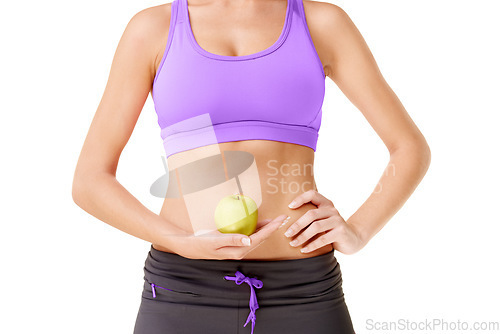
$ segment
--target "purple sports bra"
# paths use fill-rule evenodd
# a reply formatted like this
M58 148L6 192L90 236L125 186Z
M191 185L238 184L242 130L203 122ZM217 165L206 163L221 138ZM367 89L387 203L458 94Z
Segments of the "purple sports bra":
M309 147L315 150L322 117L322 108L325 92L325 74L319 57L314 47L305 18L302 0L287 0L286 19L280 35L273 45L254 54L239 56L230 56L214 54L202 49L195 39L190 24L187 0L174 0L166 48L154 80L152 96L167 157L176 153L208 145L226 142L249 140L268 140L292 143Z

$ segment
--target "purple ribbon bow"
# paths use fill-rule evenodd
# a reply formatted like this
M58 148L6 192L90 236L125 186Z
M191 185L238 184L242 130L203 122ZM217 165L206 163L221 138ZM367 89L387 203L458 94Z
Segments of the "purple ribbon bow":
M250 313L244 325L245 328L250 320L252 321L252 329L251 333L253 334L256 318L255 312L259 307L257 300L255 291L254 286L259 289L263 287L263 282L255 278L247 277L239 271L235 271L235 277L229 276L225 276L224 279L229 280L233 280L236 284L241 285L244 281L250 286L251 292L250 300L249 301Z

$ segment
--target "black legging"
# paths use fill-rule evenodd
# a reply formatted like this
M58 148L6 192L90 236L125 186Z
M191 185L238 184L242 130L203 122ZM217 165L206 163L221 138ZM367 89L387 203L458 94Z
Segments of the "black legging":
M275 333L300 334L310 333L319 334L355 334L343 294L341 270L333 251L315 257L287 260L220 260L190 259L174 254L157 250L151 246L144 267L144 288L133 334L241 334L246 333L261 334Z

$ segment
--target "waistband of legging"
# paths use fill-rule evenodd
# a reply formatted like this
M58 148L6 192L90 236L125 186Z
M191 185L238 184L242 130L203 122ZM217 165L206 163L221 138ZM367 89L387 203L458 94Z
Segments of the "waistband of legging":
M249 292L243 287L236 287L234 282L228 282L228 279L248 280L255 279L262 281L264 286L260 293L263 297L273 293L290 294L296 294L302 291L321 291L327 288L341 283L341 273L339 264L334 255L334 250L320 255L306 258L278 260L234 260L194 259L186 258L175 253L164 252L156 249L151 246L144 267L144 277L148 284L153 283L160 286L180 291L188 291L205 295L218 295L222 290L227 298L242 298Z
M160 262L183 264L191 266L199 266L205 268L211 268L214 270L226 270L238 266L243 266L248 269L271 268L278 271L283 269L298 268L306 266L310 267L319 266L332 263L333 258L335 261L334 248L329 252L316 256L304 258L277 260L237 260L199 259L193 259L187 258L175 253L164 252L156 249L151 245L149 250L150 256Z
M147 262L152 266L159 270L166 269L170 271L174 268L186 268L182 271L195 272L197 273L202 272L209 274L214 274L222 272L234 272L239 268L244 269L248 272L264 272L276 276L283 276L288 273L293 272L302 272L305 274L312 272L321 272L337 264L333 249L329 252L316 256L304 258L279 260L228 260L206 259L193 259L187 258L175 253L164 252L156 249L151 245L149 252Z

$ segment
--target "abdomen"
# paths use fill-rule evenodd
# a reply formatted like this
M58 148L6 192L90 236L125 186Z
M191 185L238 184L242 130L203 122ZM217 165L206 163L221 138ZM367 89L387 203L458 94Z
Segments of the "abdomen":
M228 142L189 150L169 156L167 160L170 171L177 169L169 183L175 182L176 191L169 191L173 194L180 189L180 194L169 196L168 192L159 215L170 222L191 233L201 233L206 229L215 229L214 214L214 206L221 198L239 192L254 199L258 206L258 220L273 219L284 213L291 217L286 226L276 231L260 245L246 255L244 259L267 259L272 260L302 258L316 256L331 251L333 246L328 245L307 254L300 253L300 247L289 246L290 239L284 236L285 229L309 210L317 208L311 203L306 204L297 209L288 209L288 204L301 193L316 188L314 177L314 151L308 147L288 143L264 140L247 140L249 141ZM170 249L154 244L156 249L172 253ZM216 154L220 151L220 159ZM203 254L198 255L203 259Z

